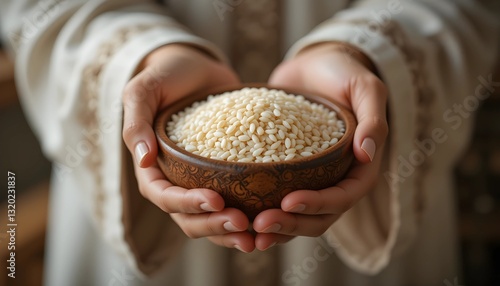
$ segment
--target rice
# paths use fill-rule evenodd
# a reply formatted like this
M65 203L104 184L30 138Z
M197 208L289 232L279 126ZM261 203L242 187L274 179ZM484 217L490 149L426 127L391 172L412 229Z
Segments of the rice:
M171 120L167 125L167 134L172 141L189 152L208 158L233 162L275 162L291 160L316 154L336 144L345 133L345 123L337 117L336 112L329 109L320 104L310 102L301 95L288 94L281 90L262 88L243 88L243 89L216 95L210 95L206 101L197 102L184 110L173 115Z

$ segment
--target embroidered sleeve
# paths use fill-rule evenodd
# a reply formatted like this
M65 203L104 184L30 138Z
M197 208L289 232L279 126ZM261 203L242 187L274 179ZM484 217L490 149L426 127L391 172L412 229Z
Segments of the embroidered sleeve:
M292 57L307 46L323 42L336 41L349 43L365 53L374 63L389 91L389 133L379 184L370 194L342 216L326 233L341 259L353 269L370 274L378 273L389 264L391 257L408 249L416 237L424 215L432 205L433 195L428 188L434 170L449 170L465 144L470 124L465 124L454 130L443 121L443 115L455 102L460 101L474 91L478 74L486 75L496 54L497 41L488 36L498 23L493 14L473 1L447 2L442 5L432 5L424 1L394 1L390 2L365 0L342 12L320 25L291 48L287 56ZM439 156L431 156L421 152L418 146L435 136L435 131L446 132L447 142L435 147L434 152L439 152ZM484 53L477 54L484 47Z

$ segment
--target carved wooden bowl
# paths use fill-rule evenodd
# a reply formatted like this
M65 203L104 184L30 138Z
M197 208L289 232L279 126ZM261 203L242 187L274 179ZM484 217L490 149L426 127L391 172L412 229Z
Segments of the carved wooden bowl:
M272 208L280 208L280 204L283 197L294 190L317 190L326 188L334 185L344 177L353 160L352 145L356 121L353 115L349 110L322 96L300 91L269 86L265 84L248 84L238 86L226 87L187 96L173 104L159 114L155 122L155 130L159 146L158 164L168 180L174 184L188 189L197 188L208 188L220 193L224 199L226 207L234 207L240 209L252 220L256 215L264 210ZM265 87L269 89L280 89L291 94L302 95L311 102L321 103L328 108L337 112L337 116L345 122L346 128L345 134L336 144L317 154L287 161L267 163L251 163L233 162L211 159L196 155L179 147L167 137L166 128L171 116L191 105L195 102L204 100L210 94L216 95L228 91L238 90L246 87Z

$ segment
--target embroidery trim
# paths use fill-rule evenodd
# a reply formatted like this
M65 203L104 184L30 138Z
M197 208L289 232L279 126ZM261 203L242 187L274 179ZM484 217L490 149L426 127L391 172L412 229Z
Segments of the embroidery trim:
M375 27L378 33L379 32L390 40L394 46L398 48L402 54L412 77L412 82L416 92L415 104L416 106L416 117L417 127L414 137L420 141L424 140L431 137L431 124L433 120L433 116L429 111L435 101L436 96L435 92L431 87L425 71L426 59L424 52L412 45L404 31L397 22L391 21ZM425 207L425 193L423 187L424 179L428 174L431 165L430 158L426 158L420 166L415 166L415 181L416 187L414 208L417 214L417 219L420 220ZM367 27L373 32L373 23L365 19L357 20L343 21L357 25ZM359 38L359 44L364 44L369 38L369 36Z
M424 52L412 45L401 27L394 22L390 22L382 31L392 42L396 46L400 49L404 56L408 67L412 75L412 83L416 90L416 99L417 125L415 137L420 141L431 138L431 125L434 118L429 110L431 109L436 97L435 91L431 87L425 71L426 59ZM415 208L419 221L425 207L425 203L424 180L428 173L431 167L431 158L426 158L420 166L416 166L415 179L416 186L415 199Z
M101 44L97 50L93 61L84 68L82 72L82 90L81 92L83 100L86 104L80 114L80 121L87 130L99 130L101 120L99 117L99 87L101 86L102 72L113 56L131 37L139 33L157 26L159 24L143 24L138 26L126 27L115 32L114 37ZM103 208L106 198L104 190L102 173L103 161L102 159L104 155L101 143L93 137L89 139L94 147L88 157L86 162L93 175L96 187L93 191L95 202L95 208L94 213L100 228L102 228L103 218Z

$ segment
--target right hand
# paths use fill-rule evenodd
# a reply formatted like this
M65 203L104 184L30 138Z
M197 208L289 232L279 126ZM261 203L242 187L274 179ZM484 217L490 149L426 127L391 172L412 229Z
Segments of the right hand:
M174 185L167 180L157 164L158 147L153 127L154 118L159 111L177 100L194 92L226 84L238 84L239 80L233 71L226 65L215 60L196 48L182 44L171 44L159 48L148 55L139 66L136 74L126 86L123 96L124 115L123 132L124 142L134 158L134 168L140 191L143 196L171 216L188 237L193 238L207 237L215 244L248 252L252 251L255 247L254 238L248 231L249 222L245 214L239 210L232 208L224 208L224 200L219 194L212 190L206 189L185 189Z
M257 234L255 240L256 247L262 251L277 243L285 243L297 236L307 236L314 237L323 234L338 218L374 189L379 178L379 170L382 163L384 146L388 132L388 126L386 113L387 97L387 90L384 84L376 75L375 67L367 56L355 47L343 43L325 42L306 48L295 57L287 60L278 66L272 74L269 82L275 86L286 86L326 95L352 111L358 121L353 140L353 151L356 159L343 179L334 186L313 192L309 190L297 190L286 195L281 202L281 209L272 209L264 211L255 218L253 226Z

